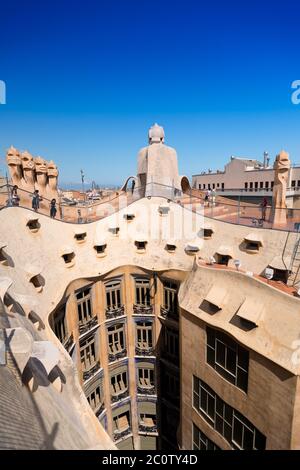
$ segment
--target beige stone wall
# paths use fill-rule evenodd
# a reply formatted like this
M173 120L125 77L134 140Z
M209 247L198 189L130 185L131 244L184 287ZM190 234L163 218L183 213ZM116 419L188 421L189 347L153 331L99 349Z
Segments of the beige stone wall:
M214 370L211 366L206 363L206 324L187 312L182 311L180 326L181 338L181 394L182 398L181 415L181 432L182 448L187 449L192 449L192 421L196 424L214 443L223 449L229 449L230 445L224 438L207 423L193 407L192 389L193 375L203 380L229 405L235 408L250 420L252 424L256 427L267 437L266 448L270 450L295 448L297 441L293 435L293 427L294 401L297 388L298 378L257 353L250 351L249 363L248 390L247 394L227 381Z

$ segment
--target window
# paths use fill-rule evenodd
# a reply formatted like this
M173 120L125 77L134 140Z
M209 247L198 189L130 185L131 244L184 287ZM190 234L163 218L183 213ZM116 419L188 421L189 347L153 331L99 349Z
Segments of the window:
M211 187L211 184L208 184L208 188L210 191Z
M150 388L154 386L154 370L150 368L140 367L142 368L138 368L138 386L142 387L143 388Z
M217 183L217 188L219 188L219 183Z
M139 279L135 279L135 281L136 305L145 306L150 306L151 304L150 291L150 280L145 278L141 278Z
M66 321L65 312L66 306L64 305L59 311L54 314L54 331L56 336L57 336L61 343L64 343L67 339L67 334Z
M163 281L163 308L174 315L178 316L178 300L177 295L178 287L176 283L169 281Z
M121 280L117 279L119 280L114 280L107 283L106 283L105 287L106 291L106 297L107 309L110 310L116 309L121 307L122 306L121 285Z
M265 182L265 188L268 189L269 189L269 182L267 182L269 181Z
M292 180L291 185L293 187L297 186L296 185L296 181L294 180Z
M129 411L126 412L121 414L113 418L113 431L116 432L122 432L127 430L130 426L130 416Z
M78 315L79 325L82 325L86 323L90 320L91 320L93 315L91 303L91 288L88 288L76 293L77 305Z
M179 339L178 332L165 326L164 327L164 350L166 354L177 361L178 361L179 355Z
M194 376L193 406L210 425L226 439L233 448L244 450L261 450L265 449L266 443L266 437L246 418L236 410L225 403L206 383Z
M258 189L258 182L255 182L255 189Z
M214 190L215 188L215 184L213 182L212 187Z
M125 371L112 376L111 377L111 392L113 396L116 396L127 391L127 372Z
M213 443L209 438L207 438L205 434L193 423L193 450L220 450L220 448Z
M140 413L140 424L146 427L150 427L149 428L156 426L156 416L151 414Z
M123 351L125 348L125 337L124 324L120 323L122 324L117 324L110 327L108 327L108 336L109 352L112 354L116 354L119 352Z
M206 185L204 184L203 184L203 188L204 190Z
M263 189L263 182L261 180L260 185L260 189Z
M136 328L136 343L138 348L146 350L152 348L153 346L152 326L152 322L138 322Z
M254 189L253 188L253 182L250 182L250 190Z
M87 371L88 370L94 366L96 362L95 345L95 335L94 337L93 335L82 341L80 341L80 357L83 371Z
M274 181L272 181L271 184L271 189L273 189L274 185Z
M244 186L247 191L248 187L248 182L245 182L244 185Z
M199 184L199 190L201 190L201 184Z
M300 180L298 180L297 183L297 187L300 187Z
M104 399L102 396L101 390L101 386L99 385L98 385L93 392L88 395L87 398L88 401L93 411L96 411L99 407L101 405L104 403Z
M238 344L225 334L217 330L207 327L207 363L211 365L221 376L247 393L249 359L249 352Z
M222 183L221 188L222 186L222 190L224 190L224 183Z

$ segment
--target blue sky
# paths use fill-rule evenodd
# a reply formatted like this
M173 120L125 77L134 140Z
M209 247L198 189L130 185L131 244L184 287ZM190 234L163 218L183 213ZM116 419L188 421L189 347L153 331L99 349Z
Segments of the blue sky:
M167 144L175 147L178 153L180 172L190 176L204 169L222 167L231 155L261 157L265 148L273 158L282 147L289 151L292 161L300 163L300 106L291 103L291 83L300 78L299 45L300 5L291 1L217 1L212 2L149 0L65 1L10 1L0 3L0 79L7 83L7 105L0 105L0 169L4 170L3 158L6 150L11 144L57 162L62 182L80 182L80 168L84 169L87 180L105 184L117 184L136 171L136 156L140 147L147 145L147 128L155 122L164 126Z

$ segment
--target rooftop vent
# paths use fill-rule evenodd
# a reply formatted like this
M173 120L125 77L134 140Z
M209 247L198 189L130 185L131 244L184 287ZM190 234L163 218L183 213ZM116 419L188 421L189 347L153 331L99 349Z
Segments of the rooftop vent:
M28 218L27 221L26 225L31 232L34 233L38 232L41 226L40 227L39 219L36 217L30 217L32 218Z
M64 247L61 251L61 256L63 259L66 266L66 267L70 268L70 267L74 266L75 262L75 254L72 248L70 247Z
M75 232L74 236L75 240L79 243L84 243L86 241L86 237L87 235L86 231L80 230L82 229L77 229Z
M247 253L252 254L258 253L260 248L263 246L263 242L262 238L260 234L252 233L251 231L244 239L244 243L245 249Z
M146 250L146 246L148 242L148 240L146 236L142 234L137 234L135 238L135 243L137 250L138 253L144 253Z
M135 214L132 212L126 212L124 215L124 219L129 222L133 220L135 218Z
M170 206L165 204L163 204L159 206L158 210L161 216L167 216L170 210Z
M120 227L116 224L111 224L108 229L108 230L112 235L117 236L119 235Z
M175 252L177 247L175 241L173 240L168 240L166 244L165 250L166 249L169 253L173 253Z
M196 239L196 240L189 242L185 247L185 252L188 254L193 255L200 251L201 245L201 244L200 240Z
M107 241L103 238L104 239L99 239L95 240L94 245L94 250L95 250L98 258L106 256Z

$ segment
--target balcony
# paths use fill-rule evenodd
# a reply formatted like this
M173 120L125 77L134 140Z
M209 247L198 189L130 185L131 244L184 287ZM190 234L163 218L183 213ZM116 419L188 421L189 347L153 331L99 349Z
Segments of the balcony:
M87 322L83 324L79 325L79 331L80 335L81 335L87 332L93 328L94 327L98 325L98 320L97 316L96 316L92 318Z
M100 362L98 361L91 369L84 371L83 372L83 380L85 381L87 380L95 374L100 368Z
M160 312L161 316L167 319L170 319L178 321L178 311L176 310L169 310L161 306L160 308Z
M127 350L125 349L121 351L114 354L110 353L108 357L109 361L109 362L113 362L122 358L126 357L127 355Z
M143 424L139 424L139 431L145 433L157 433L157 426L155 424L152 426L148 426Z
M107 308L106 311L106 318L108 319L112 319L117 318L121 316L125 315L125 309L123 304L122 306L115 308Z
M114 403L123 399L127 397L128 397L128 390L124 390L126 391L120 393L117 395L112 395L111 398L112 403Z
M71 334L67 340L63 343L64 348L66 349L69 354L70 354L70 353L75 345L73 334Z
M152 347L146 348L148 349L141 348L137 346L136 346L135 350L135 354L138 356L153 356L154 354L154 348Z
M151 304L150 306L138 305L134 304L133 307L133 312L134 314L143 315L149 315L153 314L153 307Z
M126 436L130 435L131 433L131 427L129 427L126 429L121 431L117 430L114 431L114 433L113 437L114 441L117 441L124 438Z
M149 387L145 387L137 386L137 391L139 394L148 395L156 395L156 387L154 386Z

